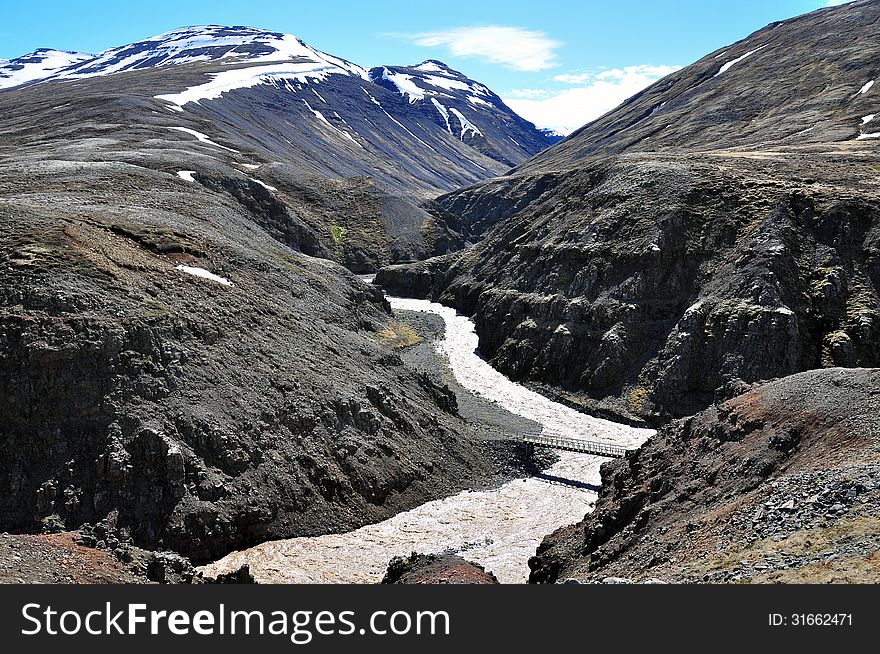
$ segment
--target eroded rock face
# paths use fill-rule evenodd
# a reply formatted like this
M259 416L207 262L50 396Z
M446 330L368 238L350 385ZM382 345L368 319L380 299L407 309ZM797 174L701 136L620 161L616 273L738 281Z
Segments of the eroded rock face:
M718 156L710 165L696 157L634 155L594 163L558 176L553 194L537 190L525 207L496 225L480 243L460 255L382 270L376 282L396 292L442 300L475 317L482 354L515 379L543 382L598 400L617 397L619 410L636 415L685 415L738 392L746 384L822 366L871 366L880 364L880 276L880 201L865 169L855 169L847 180L832 180L821 161L798 164L822 176L822 182L806 184L788 159L771 163ZM515 178L472 189L442 201L448 206L471 206L463 197L519 194L524 181ZM792 178L784 180L780 170L791 171Z
M530 563L532 583L552 583L570 576L595 583L610 576L641 580L657 576L674 581L825 581L876 582L880 574L870 555L876 547L876 507L880 499L880 468L875 460L880 447L880 370L838 368L798 374L756 387L733 399L666 426L643 447L626 458L602 466L602 487L595 511L577 525L561 529L546 538Z

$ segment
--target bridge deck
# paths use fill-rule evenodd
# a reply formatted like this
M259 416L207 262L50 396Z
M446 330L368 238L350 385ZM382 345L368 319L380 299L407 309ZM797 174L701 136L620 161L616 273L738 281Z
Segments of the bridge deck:
M530 444L555 449L589 454L612 458L625 458L627 451L625 447L593 441L542 434L528 433L522 436L521 441Z

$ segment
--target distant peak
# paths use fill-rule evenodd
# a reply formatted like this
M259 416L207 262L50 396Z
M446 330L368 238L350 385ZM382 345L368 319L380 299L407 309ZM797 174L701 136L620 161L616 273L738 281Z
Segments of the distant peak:
M247 39L257 41L276 41L286 39L295 39L299 41L296 37L282 33L248 26L212 25L197 25L181 27L144 39L137 43L174 43L190 41L216 41L226 39Z
M66 55L71 55L80 57L91 56L95 56L90 54L76 51L61 50L54 48L37 48L32 54L36 55L39 54L53 54L51 53Z
M435 59L429 59L413 67L415 69L424 72L443 72L459 74L443 62Z

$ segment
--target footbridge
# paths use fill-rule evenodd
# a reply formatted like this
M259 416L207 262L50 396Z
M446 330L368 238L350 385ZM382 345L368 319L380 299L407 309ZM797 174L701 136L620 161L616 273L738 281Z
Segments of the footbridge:
M628 450L621 446L601 442L561 436L539 432L526 432L519 440L524 443L530 444L534 446L543 447L559 450L590 454L610 458L625 458Z

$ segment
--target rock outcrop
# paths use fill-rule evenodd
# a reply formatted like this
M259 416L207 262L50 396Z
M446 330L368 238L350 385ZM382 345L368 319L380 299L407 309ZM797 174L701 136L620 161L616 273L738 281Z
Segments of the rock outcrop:
M802 373L760 386L692 417L675 421L628 458L603 465L603 483L595 511L578 524L564 528L547 537L530 563L532 583L549 583L572 577L592 583L614 576L635 580L655 578L681 582L877 582L880 578L877 508L880 500L880 369L832 369Z
M388 571L382 581L383 584L458 584L491 585L499 583L496 577L482 566L453 555L422 555L414 552L408 558L396 557L389 563Z
M65 122L25 127L29 105L0 114L12 137L0 147L0 413L2 424L0 531L68 530L106 520L140 546L173 550L196 559L213 558L266 539L350 529L494 477L498 470L491 447L471 441L449 390L404 365L384 335L391 316L380 292L320 255L320 240L265 188L239 180L213 188L178 177L185 159L201 161L211 180L230 178L229 163L213 161L214 145L195 145L191 153L173 139L135 142L153 130L125 136L126 142L86 134L100 128L81 123L70 138L51 132ZM42 96L34 115L48 110Z

